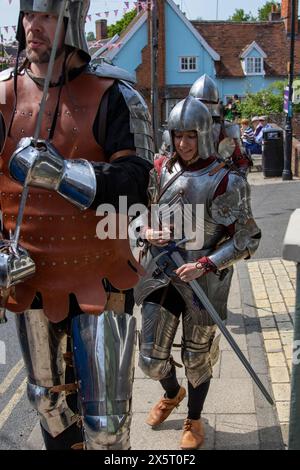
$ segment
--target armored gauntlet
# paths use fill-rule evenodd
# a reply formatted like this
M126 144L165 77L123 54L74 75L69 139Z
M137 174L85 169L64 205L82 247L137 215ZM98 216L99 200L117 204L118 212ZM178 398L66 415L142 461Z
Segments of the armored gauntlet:
M38 187L44 189L56 191L63 197L81 209L87 209L92 203L95 197L96 191L96 176L92 165L88 161L83 159L69 160L62 157L52 145L48 141L42 140L34 141L32 137L21 139L15 152L13 153L9 163L9 171L11 176L17 181L23 185Z

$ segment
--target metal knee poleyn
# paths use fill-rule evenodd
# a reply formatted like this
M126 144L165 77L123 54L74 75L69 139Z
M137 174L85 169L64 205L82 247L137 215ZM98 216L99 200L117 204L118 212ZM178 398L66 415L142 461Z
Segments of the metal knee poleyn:
M155 380L160 380L168 376L171 370L172 365L170 361L171 350L179 323L179 319L159 304L152 303L148 302L143 304L142 309L142 320L141 341L139 359L139 365L145 374Z
M100 316L80 315L72 320L72 331L74 362L79 388L79 397L81 412L83 416L83 422L86 448L90 450L130 449L130 441L131 406L134 366L134 352L136 333L136 319L128 314L115 314L111 311L105 311Z
M213 341L216 330L216 326L211 326L189 325L188 328L184 328L184 334L182 342L182 360L185 366L186 373L186 377L193 387L197 387L212 377L212 367L217 361L219 352L218 349L218 344L220 336L215 340L217 344Z

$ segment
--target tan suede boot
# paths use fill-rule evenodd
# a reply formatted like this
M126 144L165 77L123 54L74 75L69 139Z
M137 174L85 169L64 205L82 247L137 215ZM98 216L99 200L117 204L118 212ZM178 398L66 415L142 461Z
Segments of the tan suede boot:
M193 420L188 418L184 420L183 432L180 444L181 449L185 450L189 450L196 449L200 448L204 442L204 432L203 425L201 420Z
M154 406L151 410L148 416L146 423L152 426L157 426L163 422L170 415L174 408L179 406L180 403L184 398L186 394L186 391L184 387L180 387L180 388L177 394L174 398L170 399L162 397Z

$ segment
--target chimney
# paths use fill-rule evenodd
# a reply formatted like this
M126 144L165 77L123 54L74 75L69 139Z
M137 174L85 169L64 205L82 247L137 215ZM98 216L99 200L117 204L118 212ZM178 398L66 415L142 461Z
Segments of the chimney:
M284 21L285 27L287 34L291 34L291 24L292 4L292 0L282 0L281 3L281 17ZM298 32L298 0L296 0L295 3L295 34L299 33Z
M96 20L95 25L96 23L96 38L97 42L99 40L107 39L107 20L105 19L99 19L101 20Z
M281 18L281 13L279 7L278 9L278 4L272 4L271 9L271 11L269 15L269 21L279 21Z

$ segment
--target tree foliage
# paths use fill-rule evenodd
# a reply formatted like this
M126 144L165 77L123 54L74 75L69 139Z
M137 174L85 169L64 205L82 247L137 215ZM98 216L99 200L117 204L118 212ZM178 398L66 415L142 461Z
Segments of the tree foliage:
M236 9L231 17L229 17L229 21L240 22L255 21L256 19L257 18L253 17L251 13L246 13L243 8L239 9Z
M138 10L134 9L124 14L124 16L118 21L114 24L108 26L108 37L112 37L117 34L120 35L123 30L125 30L128 25L133 19L136 15Z
M88 32L86 36L88 42L89 41L95 41L96 37L95 39L95 35L94 32L90 31L91 32Z
M277 6L279 12L281 10L281 6L280 2L273 0L270 1L267 1L262 7L258 9L258 20L261 21L268 21L269 17L270 12L271 14L272 7L273 5Z
M262 7L258 9L258 16L256 17L249 12L250 13L246 13L244 9L240 8L236 9L231 17L229 17L229 21L241 22L254 21L268 21L269 17L269 13L271 13L272 7L275 4L280 12L281 7L280 2L279 2L275 0L268 0Z
M267 115L281 113L283 112L284 90L285 86L287 85L287 81L278 81L273 83L266 88L256 93L248 93L238 106L240 113L243 118L250 118L256 115ZM300 112L300 105L294 105L294 112Z

